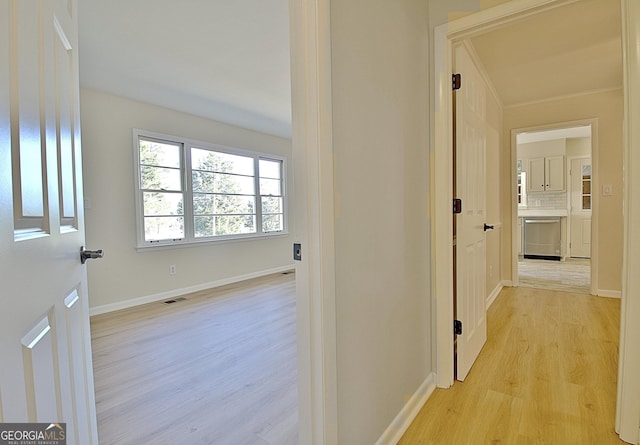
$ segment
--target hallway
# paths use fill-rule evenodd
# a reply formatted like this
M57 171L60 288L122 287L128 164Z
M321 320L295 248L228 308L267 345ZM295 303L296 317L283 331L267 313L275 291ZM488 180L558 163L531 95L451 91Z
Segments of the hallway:
M561 444L623 444L614 431L620 307L620 300L571 293L521 287L504 289L488 311L488 340L465 382L457 382L448 390L436 389L399 443L405 445L448 444L521 444L538 443Z

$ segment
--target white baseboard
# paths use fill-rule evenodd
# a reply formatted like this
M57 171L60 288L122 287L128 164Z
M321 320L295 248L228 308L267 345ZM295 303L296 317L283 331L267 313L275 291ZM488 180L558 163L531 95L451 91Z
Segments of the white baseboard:
M505 286L508 286L504 280L500 282L499 282L491 293L487 296L486 301L486 308L488 309L492 304L498 295Z
M90 316L98 315L158 301L178 297L190 293L235 283L276 273L281 273L296 268L292 265L288 265L272 269L231 277L187 287L168 291L146 296L130 299L119 302L93 307L89 311Z
M435 373L430 373L414 394L410 398L398 414L376 442L376 445L396 445L418 414L420 410L431 395L435 388Z
M614 290L598 289L597 292L597 296L613 298L621 298L621 291Z

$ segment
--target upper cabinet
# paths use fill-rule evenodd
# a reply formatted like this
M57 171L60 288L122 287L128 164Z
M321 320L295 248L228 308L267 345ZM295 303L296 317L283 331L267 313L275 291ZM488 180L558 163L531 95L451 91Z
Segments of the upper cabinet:
M529 160L528 179L528 192L557 191L565 191L565 178L564 155L555 156L534 158Z
M545 176L546 180L545 187L546 191L565 191L565 173L564 156L554 156L545 158Z
M529 192L537 192L545 190L545 158L535 158L530 160L529 159L528 180L528 188L527 186Z

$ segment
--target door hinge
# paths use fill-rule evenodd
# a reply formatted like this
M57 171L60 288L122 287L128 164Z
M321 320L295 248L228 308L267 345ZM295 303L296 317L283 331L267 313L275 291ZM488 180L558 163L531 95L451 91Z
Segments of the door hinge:
M452 75L452 90L457 90L461 88L461 74L457 73Z
M462 335L462 322L459 320L454 320L454 334L457 335Z
M453 214L458 214L462 212L462 200L459 198L454 198L453 201Z

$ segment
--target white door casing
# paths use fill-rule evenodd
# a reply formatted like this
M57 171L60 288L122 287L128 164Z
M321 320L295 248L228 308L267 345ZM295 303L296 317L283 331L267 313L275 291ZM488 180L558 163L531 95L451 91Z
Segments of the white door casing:
M0 0L0 40L9 43L0 46L0 256L3 310L0 316L0 422L38 422L67 423L67 444L89 445L98 443L95 413L88 307L86 269L80 262L79 251L84 242L84 228L80 134L77 34L77 4L75 0Z
M640 3L634 0L621 0L622 10L622 29L624 92L623 153L623 219L624 223L623 234L622 296L621 305L621 327L616 420L616 430L622 439L631 443L640 443L640 353L637 340L640 336L640 273L640 233L637 229L640 223L640 128L637 124L640 114Z
M338 442L337 411L337 354L336 335L334 234L333 230L334 214L331 87L330 0L289 0L291 22L292 122L292 140L295 177L294 215L296 239L302 246L302 260L296 263L296 316L298 351L298 442L308 444L329 444Z
M462 322L462 334L457 336L457 379L464 380L481 350L487 338L485 281L486 277L486 241L484 227L486 217L486 85L463 44L455 48L455 72L462 74L461 88L455 92L456 111L455 115L456 127L456 197L462 199L462 212L456 215L456 318Z
M589 168L589 178L584 180L588 189L584 191L591 193L591 158L571 158L570 173L570 256L577 258L590 258L591 250L591 196L583 195L583 172L583 168Z

